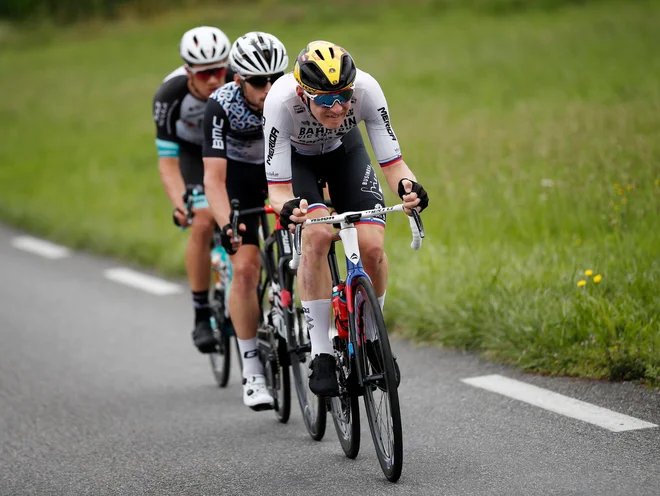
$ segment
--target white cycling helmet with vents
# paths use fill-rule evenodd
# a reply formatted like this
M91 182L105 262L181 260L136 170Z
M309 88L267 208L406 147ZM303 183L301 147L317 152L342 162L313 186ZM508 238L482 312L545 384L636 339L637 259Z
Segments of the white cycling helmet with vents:
M266 76L286 71L289 62L286 49L279 39L272 35L267 33L255 31L247 33L236 40L232 45L229 56L230 63L233 71L243 77L256 76Z
M201 26L192 29L183 34L180 44L180 54L184 61L189 65L201 65L214 64L219 67L227 64L231 43L225 33L218 28L207 26Z

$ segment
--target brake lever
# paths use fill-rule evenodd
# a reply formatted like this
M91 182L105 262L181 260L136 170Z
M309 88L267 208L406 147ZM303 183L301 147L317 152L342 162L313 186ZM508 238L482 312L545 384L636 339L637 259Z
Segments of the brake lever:
M420 213L418 212L416 208L413 208L412 211L413 217L417 226L421 239L425 237L423 224Z
M240 201L237 199L232 199L230 203L231 207L231 218L232 238L232 242L237 243L239 242L238 227L239 217L240 213L239 211Z

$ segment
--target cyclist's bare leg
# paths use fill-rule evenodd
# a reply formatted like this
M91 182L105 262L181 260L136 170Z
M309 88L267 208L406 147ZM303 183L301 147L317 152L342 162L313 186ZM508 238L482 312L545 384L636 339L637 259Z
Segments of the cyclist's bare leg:
M214 220L210 208L204 208L196 211L193 219L188 242L186 247L185 260L188 279L191 290L194 292L209 290L211 265L210 258L210 246L213 235L214 225Z
M308 324L312 349L312 356L323 353L332 354L333 349L328 336L331 302L331 280L329 268L327 262L327 255L330 247L334 229L328 224L308 225L302 232L302 253L301 262L297 274L299 291ZM317 218L327 215L327 210L319 209L308 213L308 218Z
M233 274L229 298L229 311L237 337L241 339L250 339L255 337L259 319L259 306L256 288L259 280L260 267L259 248L254 245L242 245L235 254L230 256Z
M249 244L240 246L236 254L230 256L233 274L229 297L229 311L241 351L243 362L243 369L244 377L256 374L263 374L263 368L256 355L256 333L259 320L259 304L256 289L258 285L260 269L259 247Z
M372 281L376 294L379 298L383 296L386 290L388 275L388 260L384 250L384 244L385 230L383 225L375 223L363 223L357 225L360 254L363 266Z
M363 223L357 225L358 233L358 240L361 259L365 270L371 279L382 311L383 308L388 274L388 262L387 257L384 251L384 240L385 230L383 225L374 223ZM376 338L373 326L368 326L367 331L367 339L373 340Z

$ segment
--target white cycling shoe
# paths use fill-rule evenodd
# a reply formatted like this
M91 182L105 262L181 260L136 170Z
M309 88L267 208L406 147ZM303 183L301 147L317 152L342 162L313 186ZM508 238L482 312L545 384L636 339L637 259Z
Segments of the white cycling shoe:
M266 384L265 377L262 375L251 375L243 379L243 400L245 405L256 411L274 409L274 400L268 391Z

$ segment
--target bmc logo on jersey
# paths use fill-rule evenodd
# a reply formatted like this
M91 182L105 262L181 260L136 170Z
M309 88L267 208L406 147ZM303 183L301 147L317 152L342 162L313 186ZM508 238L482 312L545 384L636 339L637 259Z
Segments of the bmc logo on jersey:
M213 116L213 120L212 125L213 125L212 134L212 147L215 149L223 150L224 146L223 129L224 119L220 119L218 123L217 116Z
M388 133L391 137L392 141L397 141L397 139L391 127L389 116L387 111L385 107L380 107L382 108L377 109L380 113L385 126Z

